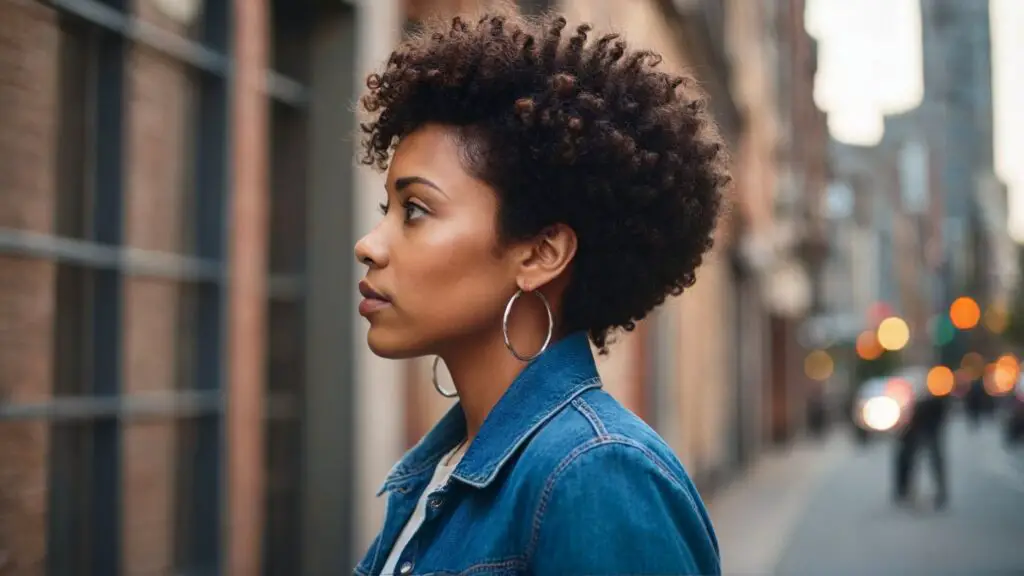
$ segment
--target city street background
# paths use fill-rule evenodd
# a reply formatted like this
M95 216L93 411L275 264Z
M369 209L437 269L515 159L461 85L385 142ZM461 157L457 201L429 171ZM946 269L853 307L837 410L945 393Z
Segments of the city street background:
M373 497L394 462L452 405L430 386L431 358L399 362L376 358L365 345L366 324L355 314L359 269L350 247L377 222L382 176L357 165L359 96L370 73L427 17L486 8L492 0L0 0L0 576L76 576L213 574L282 576L348 574L381 526L385 500ZM731 153L735 186L697 283L620 336L598 363L606 389L659 432L681 459L711 511L726 574L1024 575L1024 291L1021 286L1024 215L1024 100L1024 2L1012 0L519 0L525 14L554 10L662 54L664 70L696 75ZM895 501L897 454L930 405L950 411L940 430L949 490L943 507L925 454L917 454L909 501Z

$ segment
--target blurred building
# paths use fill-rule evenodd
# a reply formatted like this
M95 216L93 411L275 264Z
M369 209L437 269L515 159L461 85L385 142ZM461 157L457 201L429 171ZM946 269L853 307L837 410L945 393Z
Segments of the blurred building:
M776 0L754 3L735 0L720 4L726 8L729 21L728 45L734 68L736 98L748 124L738 147L736 160L743 231L737 238L734 263L757 288L759 298L746 297L748 312L742 317L744 332L756 327L760 318L766 321L762 338L764 364L751 370L752 377L769 375L759 396L761 437L783 444L802 430L809 402L817 402L822 390L804 378L803 357L807 347L815 344L802 336L806 322L821 315L822 273L827 242L823 213L828 170L826 118L813 102L813 85L817 67L817 47L804 26L804 2L800 0ZM749 301L761 301L761 310L750 309ZM742 347L747 350L758 349L751 342Z
M373 493L360 483L355 447L357 402L372 403L358 387L362 340L354 320L355 264L349 254L361 220L370 221L375 193L353 169L353 102L366 71L386 57L400 26L395 2L170 0L0 0L0 575L224 573L319 574L340 572L353 564L354 493Z
M1007 231L1007 211L1006 188L994 173L992 53L989 2L958 2L954 0L921 0L922 34L924 53L924 97L921 108L935 123L931 124L941 225L942 263L945 292L939 306L945 306L956 296L970 294L985 304L997 302L1004 304L1013 283L1014 248Z
M936 229L933 180L928 173L933 169L920 109L884 118L884 139L874 147L831 142L833 187L831 191L833 248L830 265L829 305L834 312L852 318L839 339L851 342L861 330L873 329L872 311L882 309L906 319L913 334L927 334L940 279L935 263L939 256L932 241ZM915 337L906 357L909 362L931 362L931 339Z
M884 118L884 137L876 146L862 147L833 142L830 146L833 169L832 204L837 207L849 204L854 210L834 213L833 238L834 295L842 294L839 284L851 286L856 294L844 302L831 302L837 311L860 316L864 328L868 309L878 302L906 319L914 335L906 360L922 363L936 362L930 330L932 317L944 314L955 297L970 295L984 307L1005 306L1015 280L1015 246L1008 233L1006 188L994 174L993 157L991 50L988 2L961 2L954 0L921 0L924 95L919 107ZM965 342L957 342L946 361L958 364Z
M429 387L430 360L396 362L378 359L365 347L365 326L354 314L359 266L350 256L352 243L376 222L382 175L353 168L358 117L353 106L366 74L384 62L407 21L475 7L476 0L0 0L0 575L221 573L322 574L348 570L379 527L385 502L372 496L394 462L450 405ZM713 110L734 153L736 189L716 245L694 288L653 314L598 361L609 390L666 436L704 491L737 473L766 447L799 435L810 390L802 375L799 327L820 301L826 163L823 116L812 104L815 46L803 29L803 1L532 0L520 2L526 11L559 8L571 18L621 30L632 44L662 52L666 69L694 71L711 95Z

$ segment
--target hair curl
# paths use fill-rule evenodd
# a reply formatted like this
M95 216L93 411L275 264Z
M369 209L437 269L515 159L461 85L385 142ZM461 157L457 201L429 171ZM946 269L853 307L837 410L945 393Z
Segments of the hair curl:
M630 330L655 307L694 284L696 271L711 246L724 189L730 181L725 148L707 108L707 99L691 76L670 75L656 69L662 57L650 51L630 51L616 33L588 41L591 26L582 24L564 41L565 18L552 16L529 20L513 15L490 13L472 23L460 17L426 26L392 53L382 74L370 74L362 104L375 118L361 126L365 134L363 163L385 170L400 138L431 122L456 128L467 169L499 193L498 235L502 242L530 238L557 222L570 226L578 236L578 247L563 305L563 330L586 330L596 347L604 353L611 329Z

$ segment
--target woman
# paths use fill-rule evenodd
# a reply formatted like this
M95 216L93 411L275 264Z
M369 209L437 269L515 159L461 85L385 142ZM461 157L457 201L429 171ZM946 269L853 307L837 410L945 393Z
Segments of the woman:
M696 269L709 249L727 175L725 152L693 79L659 72L657 54L628 51L615 34L590 39L587 24L565 35L566 20L557 16L529 22L513 15L495 14L429 25L391 55L384 72L370 76L363 106L376 116L367 124L364 162L388 171L382 221L356 245L356 258L367 266L359 312L369 320L368 345L379 356L398 359L436 354L434 387L459 402L391 471L381 490L388 498L384 527L355 572L359 574L719 574L717 541L704 506L681 464L660 436L603 391L588 341L605 353L612 330L630 330L656 306L694 283ZM450 370L454 391L437 383L438 360Z

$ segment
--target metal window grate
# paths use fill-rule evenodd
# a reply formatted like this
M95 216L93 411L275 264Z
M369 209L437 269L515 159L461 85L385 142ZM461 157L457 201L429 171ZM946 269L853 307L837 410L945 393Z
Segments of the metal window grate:
M119 35L139 44L144 45L208 73L224 77L231 73L232 61L230 57L203 44L170 32L130 15L109 3L98 0L46 0L55 8ZM306 87L299 82L275 71L267 71L263 88L270 97L282 103L295 107L306 107L309 97Z
M93 241L62 237L28 231L0 227L0 253L19 257L40 259L84 268L119 271L127 276L199 283L223 283L227 281L226 270L222 263L213 259L121 246L102 244ZM301 274L274 274L269 278L268 295L272 300L299 300L306 289Z
M61 371L53 399L39 403L0 402L0 421L46 421L54 430L50 472L48 540L48 574L117 574L123 572L124 457L122 453L126 422L156 418L192 422L196 450L178 454L180 482L186 484L178 534L177 571L221 573L224 443L221 429L226 400L223 395L228 177L228 82L231 77L230 12L228 0L206 0L202 41L188 39L159 28L132 15L129 0L39 0L57 11L63 33L75 37L70 44L89 55L62 53L61 68L75 90L60 97L59 124L72 144L60 143L64 161L57 169L79 175L57 179L69 190L59 193L60 234L73 234L67 237L0 228L0 253L55 262L64 292L58 305L59 345L55 347L54 364L74 366ZM201 72L190 149L195 167L194 197L188 200L195 210L194 254L168 254L124 246L129 109L127 59L132 45L144 45ZM153 278L191 285L195 326L189 342L192 387L160 393L124 393L125 279L130 276ZM303 106L304 92L285 77L268 78L267 93L288 105ZM292 294L301 291L301 283L287 277L276 283ZM61 476L77 477L74 487Z
M58 281L67 289L57 310L81 310L58 319L61 343L55 347L54 362L64 365L50 401L19 404L0 398L0 422L44 421L52 427L48 536L48 574L115 574L123 572L124 440L126 426L149 419L188 422L191 442L177 454L180 491L174 547L177 573L222 573L225 448L222 422L228 400L224 392L226 289L228 282L226 252L230 154L228 107L234 60L230 51L232 18L229 0L206 0L201 37L195 41L133 16L131 0L37 0L58 12L62 27L84 33L75 49L88 51L88 57L72 58L62 66L89 64L71 73L79 91L61 96L62 138L61 184L69 189L58 194L62 221L54 235L0 227L0 254L58 263ZM127 58L131 46L145 46L198 72L198 105L189 137L195 176L194 190L189 201L196 215L191 253L176 254L125 246L126 170L132 155L127 138L129 115ZM126 393L124 337L125 279L151 278L186 285L192 305L188 342L189 388L157 393ZM287 114L307 115L310 90L289 71L267 70L262 90ZM269 300L305 310L306 282L303 265L276 271L269 279ZM291 390L268 394L266 420L301 430L302 397ZM292 232L305 240L304 227Z

